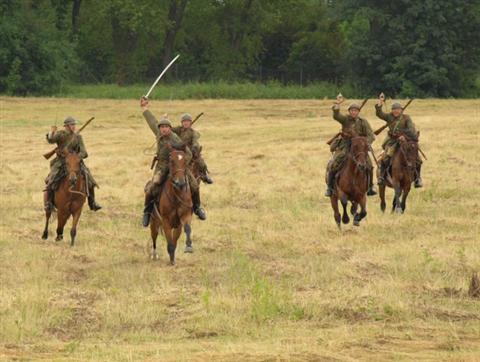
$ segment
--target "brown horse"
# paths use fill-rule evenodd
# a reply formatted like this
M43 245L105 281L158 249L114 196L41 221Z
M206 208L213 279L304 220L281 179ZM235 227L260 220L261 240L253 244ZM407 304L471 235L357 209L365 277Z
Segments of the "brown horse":
M350 201L352 205L350 210L354 218L353 224L358 227L360 222L367 214L366 207L369 171L367 162L369 147L367 137L355 136L350 139L350 148L347 155L347 158L342 168L337 175L333 194L331 197L331 202L334 213L334 217L339 229L342 221L345 225L349 223L350 219L347 212L347 202ZM339 199L343 208L343 216L341 218L338 206ZM359 205L361 209L359 214L356 212Z
M175 264L175 252L178 240L181 234L183 225L186 236L186 247L185 252L192 252L191 228L192 212L192 204L191 192L186 173L188 167L184 149L183 150L171 149L169 160L169 175L163 186L158 200L155 204L154 209L150 223L151 236L153 245L151 259L158 259L156 248L156 241L161 226L167 242L167 249L170 259L171 266Z
M71 247L75 244L76 230L87 194L86 180L81 170L81 159L78 153L72 152L64 152L63 154L67 174L56 191L54 197L54 203L57 209L57 231L56 241L63 240L63 235L64 227L70 216L73 216L72 227L70 232L71 240ZM45 228L42 236L43 240L48 238L48 229L49 221L52 211L47 209Z
M399 145L391 161L391 171L387 173L387 177L385 177L385 184L379 186L380 204L382 212L386 210L385 193L386 186L390 187L394 189L394 196L392 206L392 212L400 213L404 213L406 206L406 200L411 188L411 183L415 181L416 161L418 157L418 143L406 138L399 138Z

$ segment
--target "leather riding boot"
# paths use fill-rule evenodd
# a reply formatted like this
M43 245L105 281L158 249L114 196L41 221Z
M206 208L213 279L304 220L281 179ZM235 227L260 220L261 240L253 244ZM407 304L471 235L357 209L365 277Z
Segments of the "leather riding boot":
M143 212L142 225L147 228L150 222L151 215L153 211L155 198L150 192L146 192L145 195L144 209Z
M95 194L94 187L93 187L89 190L88 203L90 210L95 211L97 211L101 209L103 207L95 201Z
M199 191L193 191L192 189L192 195L193 211L198 217L201 220L206 220L207 216L205 210L202 208L200 199L200 195Z
M373 182L373 167L369 169L369 187L367 192L367 196L373 196L377 194L377 192L375 189Z
M213 184L214 182L213 180L209 175L208 171L206 171L202 174L201 179L202 181L207 184Z
M422 165L421 164L417 164L416 172L416 176L417 176L414 182L414 186L415 188L419 188L423 187L423 182L421 176L421 169Z
M326 197L330 197L333 195L333 191L335 179L335 172L333 171L329 171L327 178L327 188L325 194Z

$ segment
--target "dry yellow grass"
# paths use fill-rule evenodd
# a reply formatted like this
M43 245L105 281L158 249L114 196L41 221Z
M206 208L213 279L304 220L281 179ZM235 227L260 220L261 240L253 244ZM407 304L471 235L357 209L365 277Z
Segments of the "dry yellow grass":
M424 167L425 188L411 192L405 215L380 214L377 198L368 198L368 216L360 228L346 227L340 232L336 229L328 199L324 198L324 168L329 156L325 141L337 132L338 126L331 118L328 101L152 101L151 110L158 115L166 112L177 121L183 111L207 113L197 125L215 184L201 189L209 220L193 224L195 253L191 255L178 251L176 268L168 265L165 243L162 239L160 262L148 260L149 232L140 226L143 186L149 175L150 156L143 152L154 140L142 117L137 101L0 98L1 110L0 359L91 360L223 360L301 360L453 360L472 361L480 359L480 301L467 297L468 282L473 270L480 270L480 217L479 156L480 101L428 100L414 102L409 111L421 131L422 146L429 158ZM43 137L56 118L58 126L69 113L84 121L93 115L97 118L83 133L90 156L87 162L101 186L97 196L104 209L95 215L85 210L80 222L76 246L70 249L68 242L41 241L43 220L41 192L49 164L40 156L50 149ZM363 113L376 129L380 124L370 102ZM374 145L379 150L381 138Z

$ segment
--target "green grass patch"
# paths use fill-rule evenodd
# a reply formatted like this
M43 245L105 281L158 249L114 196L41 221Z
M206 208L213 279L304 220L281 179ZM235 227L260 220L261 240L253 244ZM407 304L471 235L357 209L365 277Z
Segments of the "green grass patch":
M151 98L164 100L173 99L313 99L334 98L339 91L339 87L334 84L323 82L303 86L295 85L283 85L277 82L263 83L237 83L219 82L199 83L194 82L190 83L158 84L150 96ZM148 84L137 84L125 86L119 86L115 84L80 85L73 84L63 87L54 97L112 99L137 99L146 93L151 85ZM350 86L342 86L342 92L350 97L354 96L355 91Z

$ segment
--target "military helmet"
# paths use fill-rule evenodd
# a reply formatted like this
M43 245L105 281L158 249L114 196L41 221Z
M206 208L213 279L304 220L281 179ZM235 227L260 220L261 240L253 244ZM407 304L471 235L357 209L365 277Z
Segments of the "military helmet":
M184 121L192 121L192 116L188 113L186 113L182 115L181 119L182 123Z
M64 124L65 126L70 125L75 125L77 122L73 117L69 116L64 120Z
M398 102L394 102L391 107L392 110L397 109L403 109L402 105Z
M356 103L351 103L348 108L348 110L353 109L355 109L360 110L360 106Z
M158 126L159 127L163 125L169 126L171 128L172 126L170 122L167 118L163 118L159 121Z

